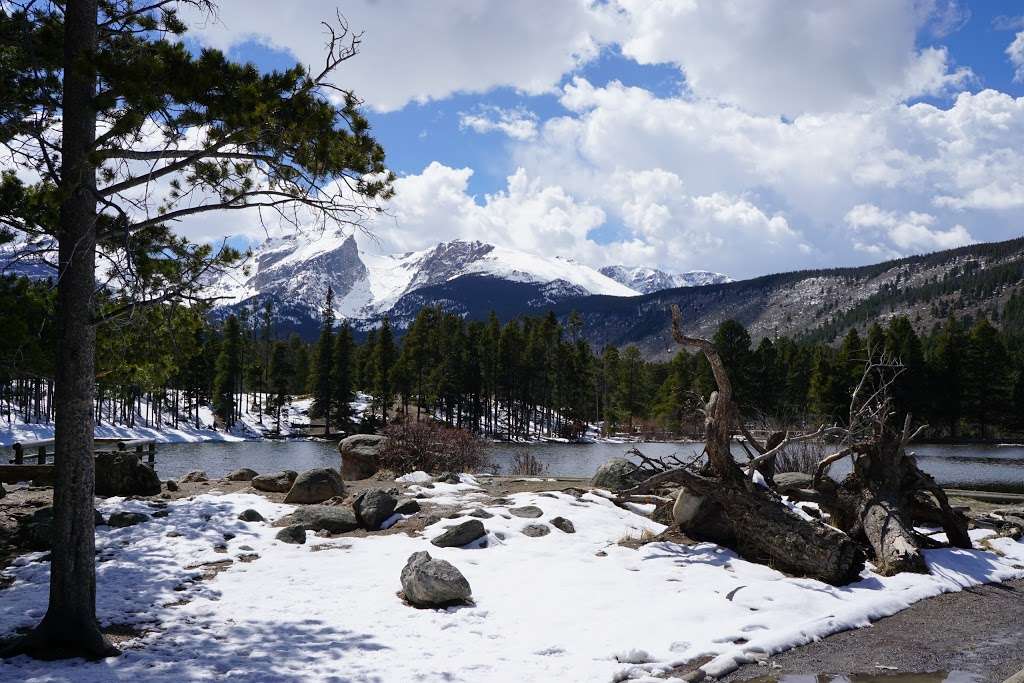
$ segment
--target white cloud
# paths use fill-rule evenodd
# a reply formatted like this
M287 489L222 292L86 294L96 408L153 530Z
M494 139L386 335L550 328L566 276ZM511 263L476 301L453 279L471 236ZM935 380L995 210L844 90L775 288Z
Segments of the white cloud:
M894 246L895 250L880 242L864 242L858 237L855 242L858 248L869 253L905 254L915 252L947 249L973 243L974 239L961 224L944 230L935 227L937 218L930 214L913 211L902 213L882 209L872 204L861 204L852 208L845 216L846 223L857 232L869 238L886 240Z
M352 89L370 106L383 112L399 109L410 102L442 99L458 92L485 92L498 86L509 86L530 94L544 93L557 86L563 75L597 55L600 45L611 39L613 14L604 5L578 0L551 3L532 11L518 3L447 0L426 3L415 0L392 0L382 3L371 0L350 0L339 7L354 30L363 33L360 54L340 67L335 78L339 85ZM276 0L250 0L220 3L217 21L203 21L190 13L190 36L223 50L251 39L293 53L301 63L319 67L324 61L324 33L320 21L333 20L340 4L334 0L304 0L301 4Z
M508 109L491 106L481 106L472 112L459 112L460 128L473 130L478 133L500 132L516 140L529 140L534 138L537 133L538 116L522 108Z
M951 30L952 15L948 3L872 0L825 3L815 0L790 0L775 3L758 0L689 0L685 1L617 0L630 26L623 43L623 53L643 64L670 62L681 67L690 90L698 97L734 104L750 112L793 116L804 113L869 108L878 103L893 103L918 95L940 93L969 79L970 70L952 68L947 52L941 48L916 49L917 30L933 19L936 30Z
M1007 47L1005 51L1010 61L1014 68L1014 82L1024 82L1024 30L1017 33L1012 43Z

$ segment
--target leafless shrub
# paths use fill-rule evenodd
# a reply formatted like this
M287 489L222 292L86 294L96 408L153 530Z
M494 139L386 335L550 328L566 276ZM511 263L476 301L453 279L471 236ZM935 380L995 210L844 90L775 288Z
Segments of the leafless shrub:
M825 444L817 440L811 441L797 441L789 443L783 451L776 457L775 466L775 473L792 472L797 472L814 475L819 462L827 453Z
M534 477L542 475L546 469L546 465L537 460L532 454L527 451L523 453L517 453L508 467L508 474L511 476L530 476Z
M488 465L483 442L467 430L451 428L432 421L411 421L391 424L382 431L388 440L378 455L380 467L403 473L419 470L434 474L445 472L477 472Z

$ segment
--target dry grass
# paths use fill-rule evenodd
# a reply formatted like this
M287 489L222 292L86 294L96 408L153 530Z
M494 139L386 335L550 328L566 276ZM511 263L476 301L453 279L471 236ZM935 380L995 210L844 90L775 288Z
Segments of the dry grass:
M537 459L527 451L523 453L517 453L508 468L508 476L532 476L534 477L542 475L547 467Z

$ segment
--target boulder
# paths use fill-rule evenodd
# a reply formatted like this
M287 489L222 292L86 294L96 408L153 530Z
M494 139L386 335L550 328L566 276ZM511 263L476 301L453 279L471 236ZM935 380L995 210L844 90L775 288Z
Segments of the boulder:
M251 481L251 486L257 490L267 492L279 492L283 493L288 492L291 488L293 483L298 475L295 471L286 470L280 472L270 473L254 477Z
M379 470L378 453L387 441L387 437L379 435L365 434L356 434L348 437L340 441L338 448L341 459L341 475L344 480L357 480L369 478Z
M283 528L276 534L275 538L280 541L291 544L304 544L306 539L306 531L302 525L296 524Z
M432 544L438 547L462 547L485 536L487 532L481 521L473 519L454 526L448 529L439 536L431 540Z
M254 477L259 476L257 472L249 468L239 468L225 476L225 479L229 481L251 481Z
M421 507L418 501L414 499L406 498L397 501L394 511L395 513L404 514L414 514L420 511Z
M538 518L542 516L543 512L539 507L533 506L525 506L521 507L508 509L509 513L517 517L524 518Z
M193 470L178 478L178 483L199 483L209 481L205 471L197 470Z
M173 480L167 480L165 483L166 487L169 492L174 492L179 491L179 485Z
M550 519L550 524L565 533L572 534L576 532L573 522L566 518L560 516Z
M150 517L144 513L125 511L119 511L111 514L107 521L108 525L115 528L122 528L136 525L144 522L149 521Z
M411 554L401 573L401 583L404 596L409 603L419 607L440 607L465 603L471 598L471 587L461 572L445 560L433 559L426 550Z
M149 466L140 462L137 454L126 452L102 452L95 455L95 494L101 496L146 496L159 494L161 490L160 480L154 470Z
M550 528L545 524L530 524L522 528L523 534L529 537L540 537L548 535L550 532Z
M781 472L774 475L774 481L779 492L784 494L790 490L799 489L812 489L813 476L802 472Z
M54 515L52 507L44 507L36 510L31 514L18 520L17 533L21 543L33 550L49 550L52 544L53 528L53 519ZM94 510L94 526L101 526L107 524L100 512Z
M590 482L593 487L613 491L617 491L629 488L643 481L644 475L636 471L636 465L623 458L614 458L600 466Z
M300 504L309 504L320 503L335 496L340 496L344 494L344 484L340 475L336 470L329 468L315 468L304 472L298 475L284 500L285 503Z
M357 529L359 525L354 512L351 508L335 506L311 505L298 509L294 512L274 522L274 526L284 526L297 525L309 531L325 531L329 533L343 533Z
M482 508L477 508L468 513L468 517L469 516L481 519L487 519L495 517L493 514Z
M253 509L246 509L237 516L239 520L247 522L263 522L267 520L257 511Z
M372 531L380 529L382 524L386 520L394 513L397 502L396 498L389 493L379 489L369 489L360 494L356 499L353 506L357 520L363 528Z

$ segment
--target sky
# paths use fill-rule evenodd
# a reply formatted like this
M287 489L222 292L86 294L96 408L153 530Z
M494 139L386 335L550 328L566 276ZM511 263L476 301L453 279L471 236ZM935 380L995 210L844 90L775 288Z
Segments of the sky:
M193 17L189 40L268 70L296 63L321 65L325 40L321 21L335 19L337 10L362 37L359 55L338 69L333 82L356 92L399 180L386 216L368 225L379 251L411 251L452 239L474 239L594 265L652 266L674 271L709 269L739 278L795 269L852 265L1024 235L1024 4L1021 0L654 0L434 0L222 0L216 18ZM200 240L240 234L256 241L265 235L257 221L234 215L183 226L185 233Z

